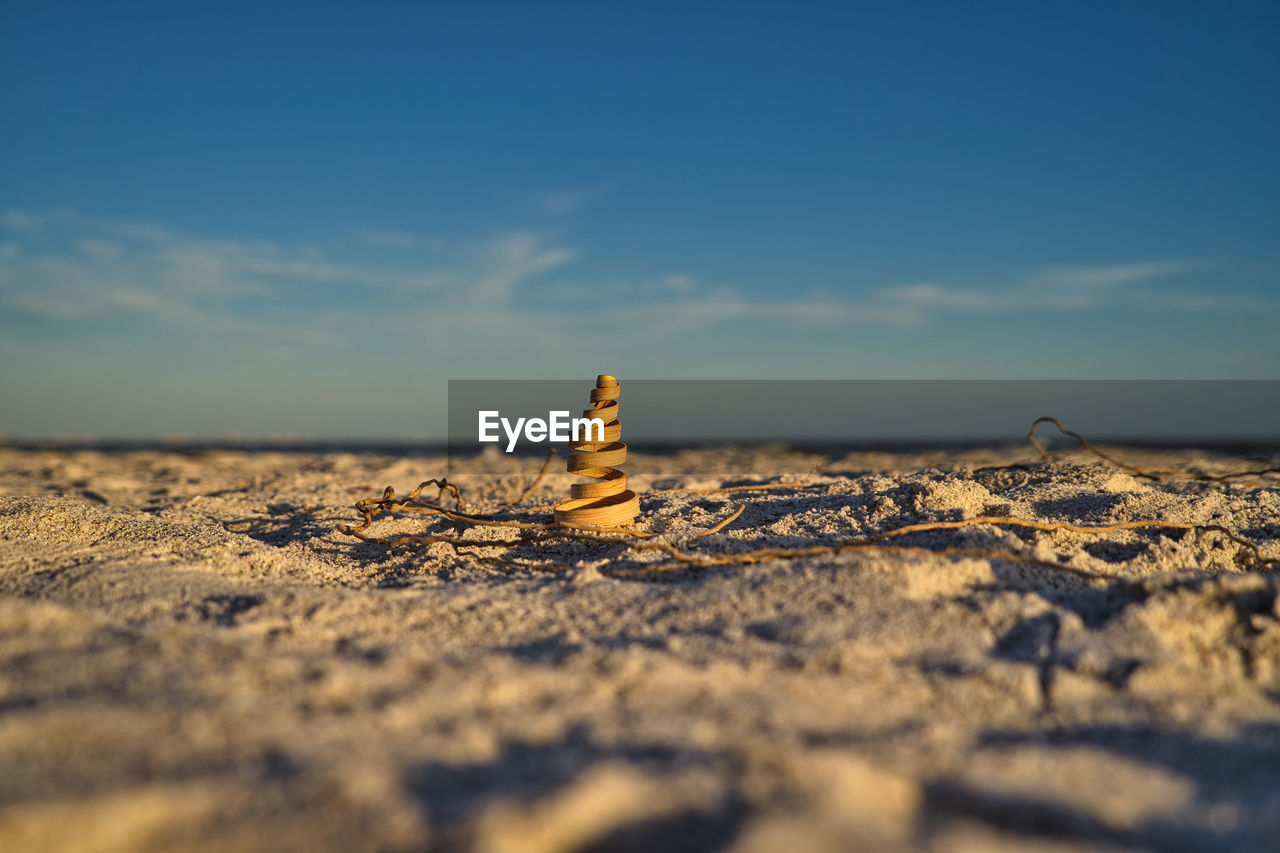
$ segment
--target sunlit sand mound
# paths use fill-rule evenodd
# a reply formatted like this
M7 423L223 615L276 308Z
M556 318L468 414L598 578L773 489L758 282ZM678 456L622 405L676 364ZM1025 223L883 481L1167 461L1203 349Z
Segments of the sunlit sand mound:
M1184 450L1124 454L1137 472L1081 451L1047 463L1024 447L952 452L802 454L777 447L628 456L628 486L640 495L640 515L622 533L553 527L552 508L578 480L559 463L539 472L494 459L455 479L459 492L412 488L445 472L444 458L344 454L0 451L0 850L732 850L1124 848L1270 850L1280 830L1280 477L1264 472L1243 482L1208 478L1277 462ZM1198 472L1202 478L1142 476L1154 469Z

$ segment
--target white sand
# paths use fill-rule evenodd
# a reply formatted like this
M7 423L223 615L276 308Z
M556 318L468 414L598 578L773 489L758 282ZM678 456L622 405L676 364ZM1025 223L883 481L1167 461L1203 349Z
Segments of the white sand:
M1095 535L984 526L911 535L902 545L1014 550L1099 575L1097 580L1001 560L851 553L680 573L655 581L610 579L609 572L666 558L583 541L516 545L508 557L563 569L558 575L506 569L441 545L387 550L333 533L336 524L358 522L351 503L443 473L443 461L340 454L0 451L0 850L623 850L1034 849L1132 847L1175 850L1273 849L1280 834L1280 628L1277 574L1219 533L1143 529ZM1033 458L1022 448L960 454L865 454L825 460L778 450L632 459L627 467L643 502L639 527L700 553L833 543L911 523L994 514L1095 525L1144 518L1228 526L1280 561L1280 490L1179 481L1152 485L1081 454L1053 466L973 474L975 466ZM645 496L656 487L787 480L825 461L812 489ZM1222 472L1258 462L1173 450L1134 457L1148 464ZM517 495L531 472L463 484L481 509ZM527 504L565 498L571 477L556 470ZM377 522L373 532L423 532L428 519ZM745 503L744 515L718 535L691 539ZM515 534L490 528L464 535L501 542Z

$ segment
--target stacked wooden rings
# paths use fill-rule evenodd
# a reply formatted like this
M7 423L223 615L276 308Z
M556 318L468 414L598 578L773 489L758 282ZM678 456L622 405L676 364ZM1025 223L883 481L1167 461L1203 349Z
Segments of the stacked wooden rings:
M599 426L587 431L587 438L603 438L601 441L578 441L571 445L574 451L567 460L567 471L595 481L571 485L571 499L557 505L554 510L556 522L603 527L615 527L632 523L639 512L638 496L628 488L625 474L616 467L626 461L627 445L621 441L621 424L618 420L620 385L612 375L599 375L590 396L592 408L584 410L583 417L604 421L603 435L598 434Z

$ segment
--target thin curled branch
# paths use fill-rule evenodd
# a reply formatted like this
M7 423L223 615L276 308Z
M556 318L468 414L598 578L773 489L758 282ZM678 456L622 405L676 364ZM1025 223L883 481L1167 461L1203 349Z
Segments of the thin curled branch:
M367 499L358 503L356 508L364 514L364 523L357 527L338 525L337 530L350 536L367 529L372 523L373 518L385 511L389 513L400 512L442 516L448 520L480 526L512 528L526 530L547 530L564 529L609 532L637 538L648 538L654 534L635 530L560 522L523 522L511 520L496 520L490 517L459 512L435 505L415 503L408 499L396 503L392 487L388 487L383 499ZM368 509L372 505L377 505L373 510ZM391 492L390 500L386 495Z
M952 529L986 524L1019 526L1046 531L1063 530L1078 533L1089 534L1111 532L1130 529L1157 528L1195 531L1199 530L1220 532L1237 544L1252 551L1256 558L1263 559L1259 545L1239 536L1224 526L1213 524L1183 523L1154 520L1135 520L1107 525L1091 526L1076 525L1066 522L1044 522L1000 516L984 516L957 521L935 522L908 525L873 535L869 541L874 542L897 536L920 531Z
M557 449L553 447L549 449L546 457L538 473L535 478L523 492L514 500L499 507L499 510L507 509L522 503L538 486L544 478L553 458L557 453Z
M817 474L823 463L814 466L805 476L792 481L709 488L676 488L648 491L645 496L682 493L695 494L713 494L733 492L780 489L809 489L826 487L827 483L808 483L809 479Z
M787 560L805 557L825 556L851 552L921 556L963 557L996 560L1051 569L1087 579L1095 579L1102 576L1066 564L1049 561L1007 550L953 547L938 549L898 545L878 545L863 541L850 541L827 546L812 546L801 548L768 548L735 554L717 555L695 555L665 548L675 559L671 562L648 565L632 569L613 569L608 572L612 577L633 578L691 568L702 568L759 563L771 560ZM647 546L665 543L641 543Z
M774 560L787 560L852 552L930 556L964 557L997 560L1052 569L1088 579L1103 577L1076 567L1008 550L953 547L934 549L913 546L880 544L860 539L831 544L793 548L765 548L730 554L705 555L686 552L667 542L617 539L568 528L548 530L539 538L522 537L515 542L472 540L436 535L406 535L384 538L369 537L358 531L349 534L366 542L391 548L412 545L447 544L454 549L503 548L526 542L535 542L549 537L618 545L632 551L658 551L673 557L671 561L630 568L612 568L605 571L607 575L620 578L636 578L690 568L706 568L753 564ZM552 564L497 559L500 563L543 571L568 568Z
M1060 432L1077 440L1083 449L1126 471L1134 476L1159 482L1171 477L1181 478L1204 482L1229 482L1237 478L1258 476L1280 472L1280 467L1269 467L1217 475L1200 474L1170 469L1143 469L1125 462L1095 446L1079 433L1065 427L1057 417L1043 416L1034 421L1026 438L1048 463L1054 461L1052 454L1037 440L1036 433L1042 423L1052 423ZM1235 484L1246 486L1260 487L1268 484L1257 481L1248 481Z
M1001 516L984 516L964 520L906 525L863 538L856 538L833 544L788 548L771 547L726 554L700 554L688 552L661 540L637 541L635 532L614 528L598 528L552 523L490 522L482 519L475 522L520 529L520 538L514 541L471 540L433 534L397 536L382 539L365 535L362 528L339 527L340 531L369 543L392 547L416 544L445 544L455 548L509 548L513 545L560 538L621 546L635 552L658 551L671 557L672 561L628 569L618 568L607 571L611 576L630 578L691 568L706 568L856 552L963 557L1004 561L1056 570L1084 578L1107 577L1084 569L1010 550L951 547L936 549L884 543L887 539L913 533L986 525L1012 525L1047 531L1061 530L1083 534L1097 534L1122 530L1153 528L1212 531L1221 533L1251 552L1256 560L1266 566L1277 561L1264 559L1259 546L1220 525L1137 520L1108 525L1086 526L1062 522L1044 522ZM697 538L717 532L742 514L741 508L711 529L692 538ZM444 515L469 520L456 513L440 512ZM516 565L549 567L522 561Z
M802 480L742 485L725 487L705 488L676 488L646 491L644 497L651 497L670 494L688 494L709 495L748 491L765 491L779 489L799 490L825 488L830 483L809 483ZM554 505L532 507L532 511L543 511L553 509Z
M745 509L745 504L739 506L735 512L714 526L703 532L696 534L695 538L700 538L708 536L718 532L741 516Z
M413 501L417 499L425 487L434 485L439 489L435 500L437 504L445 493L449 494L459 509L465 509L465 502L457 486L448 482L447 478L434 478L421 482L404 500ZM395 489L388 485L384 490L382 501L387 501L395 498ZM370 503L370 499L359 501L358 505Z
M853 551L970 557L1004 560L1015 563L1053 569L1083 577L1094 578L1101 575L1055 561L1048 561L1023 553L1000 549L980 549L957 547L937 549L881 544L887 539L911 533L992 524L1006 524L1046 530L1066 530L1079 533L1094 534L1124 529L1153 528L1208 530L1224 533L1233 541L1250 550L1257 559L1265 564L1273 562L1264 559L1258 545L1242 538L1220 525L1170 523L1155 521L1137 521L1111 525L1088 527L1061 522L1046 523L1008 517L989 516L952 522L938 522L909 525L882 532L866 538L851 539L840 543L796 548L766 548L731 554L707 555L689 554L668 543L657 541L626 544L629 549L638 551L657 550L672 556L681 566L662 564L625 571L639 574L672 570L681 567L706 567L753 563L774 559L794 559L803 557L829 555Z
M786 560L812 556L823 556L855 551L916 555L973 557L988 559L1002 559L1010 562L1055 569L1086 578L1099 577L1091 573L1071 566L1005 550L962 548L931 549L911 546L877 544L866 540L852 540L835 544L794 548L766 548L732 554L708 555L688 553L667 542L657 541L637 542L595 534L620 532L613 529L582 531L567 527L561 528L549 527L542 536L535 538L524 536L515 541L471 540L435 534L401 535L383 538L369 536L354 528L342 531L367 543L392 548L413 545L445 544L457 551L462 549L509 548L513 545L538 541L549 537L618 545L633 551L658 551L673 557L672 561L628 569L617 568L606 571L612 577L631 578L683 569L752 564L778 559ZM553 569L564 571L568 568L551 564L498 559L500 563L545 571Z

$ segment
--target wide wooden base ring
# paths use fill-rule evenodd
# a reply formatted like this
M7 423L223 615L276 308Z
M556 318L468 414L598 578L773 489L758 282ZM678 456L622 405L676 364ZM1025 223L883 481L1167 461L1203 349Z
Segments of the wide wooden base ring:
M556 522L606 527L620 526L632 523L639 512L639 497L632 491L626 491L603 499L591 498L577 499L566 501L556 506L554 510Z

